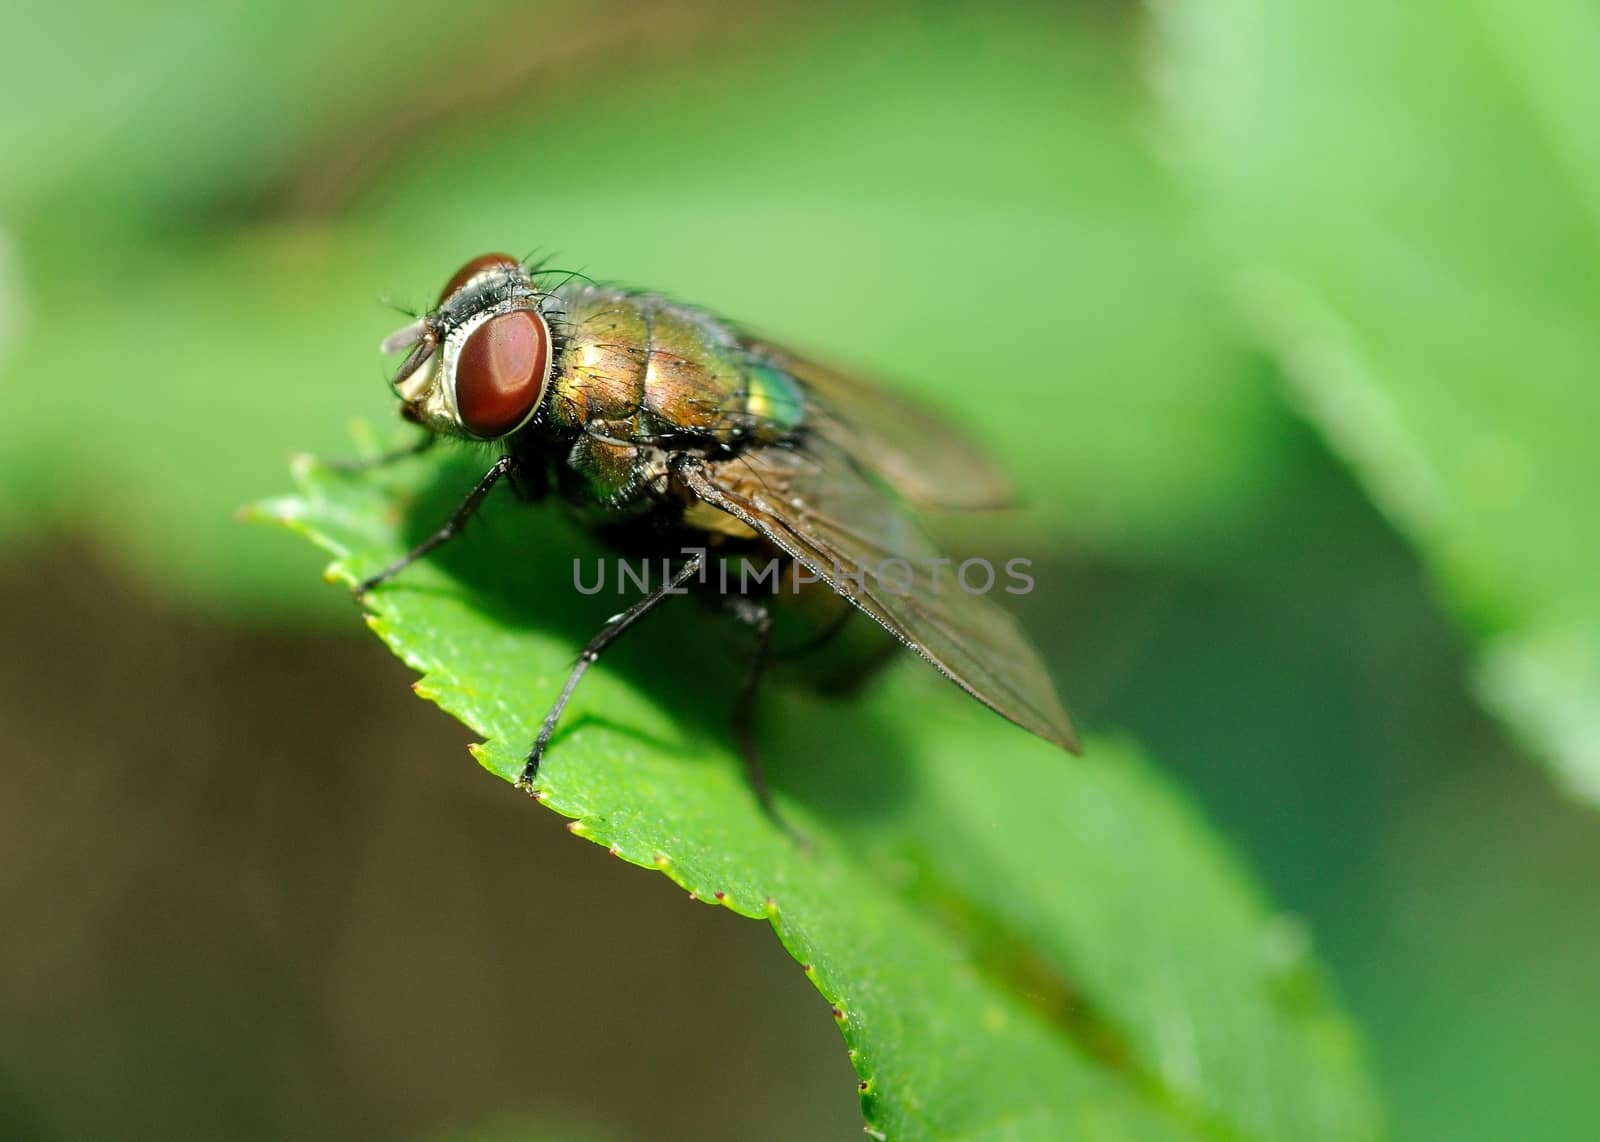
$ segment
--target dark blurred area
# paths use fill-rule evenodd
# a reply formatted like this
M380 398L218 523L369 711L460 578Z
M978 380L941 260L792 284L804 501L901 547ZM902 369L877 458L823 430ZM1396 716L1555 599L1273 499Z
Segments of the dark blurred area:
M426 1137L450 1127L503 1128L510 1137L648 1138L849 1137L859 1129L852 1072L813 991L763 926L687 900L681 891L571 839L558 819L481 772L465 753L466 732L409 694L409 673L370 638L225 629L178 613L124 583L82 547L41 551L30 574L8 573L0 585L10 644L0 685L0 732L14 761L0 831L5 843L2 1052L5 1137Z
M691 902L668 881L615 862L472 762L466 731L408 691L413 676L375 641L303 542L234 520L237 505L284 489L291 450L349 453L351 432L388 439L392 407L375 345L395 318L373 299L425 300L452 267L481 250L541 246L597 276L657 286L886 376L971 424L1019 476L1029 513L948 525L956 545L1028 544L1044 586L1019 606L1082 725L1135 737L1307 928L1362 1030L1396 1138L1569 1139L1600 1129L1591 1073L1600 1051L1599 913L1592 900L1600 827L1473 698L1472 644L1427 565L1286 394L1285 376L1244 334L1206 264L1193 206L1163 165L1145 11L1133 4L889 7L468 3L446 20L426 5L103 5L83 0L22 16L0 137L0 379L10 412L0 430L0 757L0 1136L22 1138L809 1139L859 1137L856 1081L825 1006L764 925Z

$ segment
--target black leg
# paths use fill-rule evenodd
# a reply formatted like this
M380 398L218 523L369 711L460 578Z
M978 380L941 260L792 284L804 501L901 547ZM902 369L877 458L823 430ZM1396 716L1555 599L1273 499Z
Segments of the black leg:
M516 786L530 791L541 759L563 711L582 677L607 646L625 630L647 614L666 598L679 593L685 584L700 574L704 559L703 553L696 553L667 581L638 600L622 613L612 617L582 650L557 700L547 714L535 743L528 756Z
M810 839L791 826L780 813L771 795L754 729L756 700L760 683L771 660L770 649L773 619L767 607L743 596L728 596L723 600L735 617L755 628L755 640L744 678L736 695L731 717L733 735L745 765L749 782L762 809L769 819L807 851L812 847Z
M761 680L768 664L772 629L772 616L766 607L744 596L730 596L724 601L734 616L755 630L754 646L732 708L731 723L735 741L746 767L749 781L764 811L772 818L777 818L754 731L755 706Z
M333 470L343 472L360 472L384 466L397 461L422 454L431 448L440 438L432 432L427 432L415 443L394 449L371 457L348 459L329 459L321 461L324 466Z
M464 501L436 532L394 563L359 583L355 593L360 596L392 577L417 560L455 536L476 511L495 484L515 468L513 457L507 456L498 460L478 482Z

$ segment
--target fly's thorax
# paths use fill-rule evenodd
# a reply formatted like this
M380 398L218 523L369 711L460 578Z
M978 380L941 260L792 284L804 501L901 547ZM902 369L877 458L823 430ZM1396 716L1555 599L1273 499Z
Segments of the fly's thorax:
M659 304L651 315L651 348L645 380L645 408L661 426L724 440L731 435L742 412L742 370L738 347L720 324L699 311Z
M560 361L552 382L547 417L553 426L590 431L603 424L606 436L641 443L693 439L729 444L771 442L792 433L802 420L803 402L798 384L778 368L754 358L727 325L703 311L654 297L588 287L565 296Z
M604 433L604 422L593 422L590 431L578 433L567 448L558 477L558 486L569 501L584 507L599 507L609 512L643 510L658 499L666 477L666 460L660 449L627 441Z
M557 373L552 381L548 418L554 426L581 430L592 422L625 420L636 414L642 404L644 380L649 353L650 329L647 314L626 295L589 288L567 298Z

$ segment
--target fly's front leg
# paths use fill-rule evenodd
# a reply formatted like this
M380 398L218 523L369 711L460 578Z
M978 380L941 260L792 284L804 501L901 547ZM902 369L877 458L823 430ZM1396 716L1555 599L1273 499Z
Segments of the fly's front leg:
M612 617L582 650L557 700L547 714L517 782L517 787L530 791L541 760L563 711L584 674L611 642L670 595L680 594L687 583L700 574L704 561L704 553L697 552L667 581L638 600L623 612Z
M335 471L350 473L357 473L379 468L398 461L423 454L431 448L440 438L432 432L427 432L416 442L369 457L346 459L329 459L321 461L324 466Z
M549 495L550 483L548 468L544 465L536 463L516 466L508 475L508 481L517 498L525 503L540 503Z
M468 519L474 515L489 492L497 482L515 470L515 460L510 456L505 456L495 463L478 482L463 502L437 531L397 561L358 584L354 591L359 597L392 577L414 562L457 535Z

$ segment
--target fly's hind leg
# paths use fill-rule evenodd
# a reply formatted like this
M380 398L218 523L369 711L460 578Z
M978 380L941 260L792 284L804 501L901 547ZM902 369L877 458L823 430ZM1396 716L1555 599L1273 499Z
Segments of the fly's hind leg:
M770 610L745 596L733 595L725 598L725 605L734 618L754 628L754 646L732 708L731 722L734 739L744 761L752 788L765 811L772 816L776 815L754 732L755 706L761 680L769 663L772 623Z
M731 712L731 726L736 745L744 762L750 784L764 813L776 824L803 846L809 847L809 840L791 826L778 811L771 794L755 733L755 709L761 681L771 660L772 615L766 606L746 596L730 595L723 598L723 605L737 619L754 629L754 645Z

